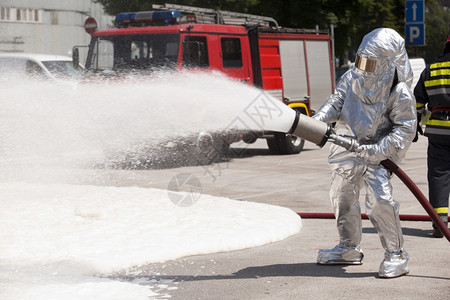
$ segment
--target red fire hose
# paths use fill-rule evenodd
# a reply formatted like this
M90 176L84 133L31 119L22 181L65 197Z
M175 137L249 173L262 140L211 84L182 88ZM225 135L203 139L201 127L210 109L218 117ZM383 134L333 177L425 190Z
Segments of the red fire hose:
M429 202L423 194L415 184L404 171L393 162L387 159L381 162L384 167L391 171L398 176L401 181L407 186L417 199L424 208L435 224L443 234L450 243L450 231L433 208Z
M313 218L322 219L334 219L335 217L334 213L324 213L308 212L305 212L301 213L297 213L301 218L310 219L315 219ZM431 217L428 215L403 214L402 214L399 214L399 219L403 221L432 221ZM361 218L366 220L369 219L367 215L368 214L362 213ZM448 217L449 222L450 221L450 217Z
M390 160L385 160L381 162L384 167L396 174L409 189L414 195L427 212L429 217L425 216L409 215L400 215L400 220L425 221L432 220L450 243L450 231L433 208L427 199L415 184L403 170ZM303 218L334 218L334 213L297 213ZM367 214L362 214L362 219L368 219Z

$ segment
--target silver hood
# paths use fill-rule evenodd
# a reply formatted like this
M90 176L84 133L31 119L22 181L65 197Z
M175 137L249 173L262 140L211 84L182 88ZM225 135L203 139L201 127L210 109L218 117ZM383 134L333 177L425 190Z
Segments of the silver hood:
M399 82L405 82L410 88L413 80L413 74L406 51L404 39L393 29L385 28L380 28L374 30L365 36L357 52L357 57L354 69L351 71L355 73L353 77L353 89L356 94L360 95L363 102L373 104L387 98L390 92L394 78L396 73Z

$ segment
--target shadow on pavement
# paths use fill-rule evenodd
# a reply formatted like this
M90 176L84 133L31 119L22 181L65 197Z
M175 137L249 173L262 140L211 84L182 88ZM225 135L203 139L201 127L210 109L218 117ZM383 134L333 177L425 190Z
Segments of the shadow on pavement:
M234 277L240 279L250 278L269 277L303 276L314 277L331 277L354 278L373 277L377 277L378 273L373 272L353 273L347 273L346 268L353 266L345 265L329 265L325 266L314 263L298 263L296 264L280 264L246 268L234 273Z
M231 159L238 158L236 159L243 158L244 158L256 156L263 156L267 155L276 156L285 156L290 154L272 154L269 150L268 148L257 148L235 147L231 147L226 157ZM314 151L314 149L303 149L300 153L291 155L301 155L302 153L303 152Z
M432 235L432 230L425 230L416 228L402 227L402 231L404 236L414 236L419 237L434 238ZM368 227L364 227L362 230L363 233L377 234L377 232L374 228ZM430 226L431 228L431 224L430 222Z
M298 263L296 264L280 264L252 267L248 267L230 275L177 275L149 276L153 279L161 280L188 281L230 280L241 279L252 279L268 277L299 277L303 276L312 277L325 277L348 278L353 278L378 277L378 272L372 272L348 273L345 268L354 267L350 265L329 265L325 266L314 263ZM113 278L128 281L132 281L135 277L127 276L118 276Z

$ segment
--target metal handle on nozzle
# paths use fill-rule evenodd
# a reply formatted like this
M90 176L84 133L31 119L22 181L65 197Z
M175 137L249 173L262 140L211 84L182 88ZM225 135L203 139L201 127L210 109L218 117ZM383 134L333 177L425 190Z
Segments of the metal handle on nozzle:
M359 146L359 143L354 139L349 137L345 137L340 135L338 135L333 132L334 133L331 133L329 139L328 137L328 141L340 146L343 147L349 151L354 152L356 152L356 150Z

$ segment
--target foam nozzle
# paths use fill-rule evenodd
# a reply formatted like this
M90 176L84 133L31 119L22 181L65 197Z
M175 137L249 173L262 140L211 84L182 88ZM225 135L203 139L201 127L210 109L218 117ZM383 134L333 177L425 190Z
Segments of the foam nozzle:
M314 143L320 147L324 146L333 132L331 125L307 116L296 111L295 119L291 128L288 133L304 139L313 143Z
M326 123L296 112L295 119L291 128L288 133L304 139L314 143L320 147L323 147L326 143L328 141L345 148L350 151L355 152L359 145L359 144L354 138L342 136L335 133L331 125Z

